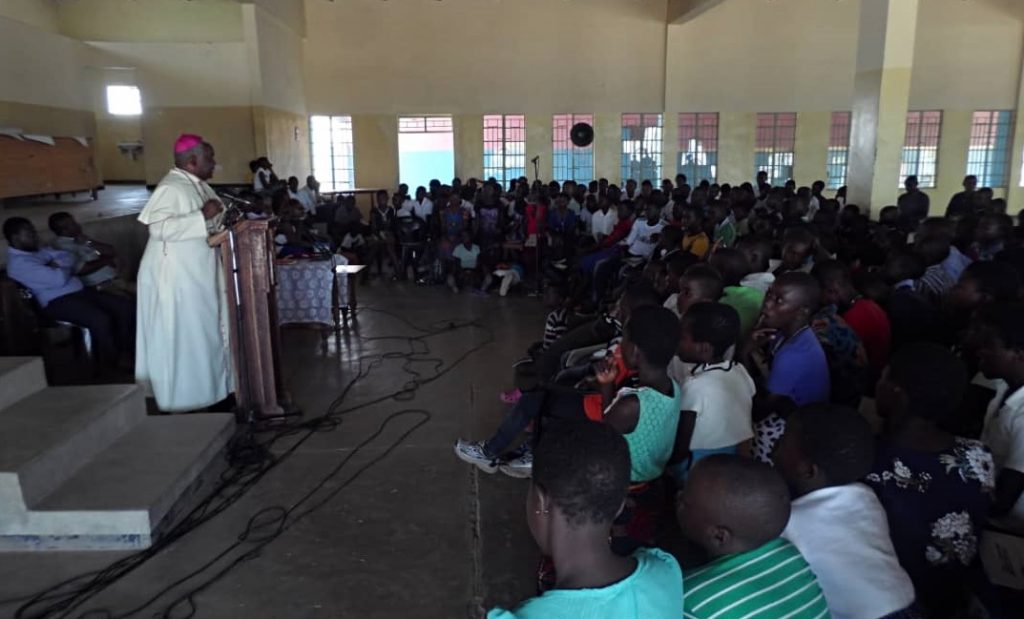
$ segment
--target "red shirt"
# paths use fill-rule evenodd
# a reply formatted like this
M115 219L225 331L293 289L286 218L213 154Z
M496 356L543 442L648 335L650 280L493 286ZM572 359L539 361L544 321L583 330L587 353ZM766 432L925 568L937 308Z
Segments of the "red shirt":
M860 298L854 302L850 309L841 316L857 334L862 342L873 370L878 373L883 369L889 359L891 348L891 326L889 318L885 311L875 302L866 298Z
M632 228L634 218L628 218L619 221L615 226L609 235L604 238L597 246L601 249L605 249L613 247L628 236Z
M547 215L547 207L542 204L527 203L525 209L525 215L526 235L532 235L539 234L542 223L546 221Z

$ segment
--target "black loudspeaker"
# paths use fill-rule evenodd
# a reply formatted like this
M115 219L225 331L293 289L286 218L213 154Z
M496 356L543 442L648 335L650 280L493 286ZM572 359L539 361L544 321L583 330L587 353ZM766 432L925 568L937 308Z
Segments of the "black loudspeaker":
M572 143L578 147L586 147L592 144L594 137L594 129L590 124L581 122L574 125L570 131L570 138Z

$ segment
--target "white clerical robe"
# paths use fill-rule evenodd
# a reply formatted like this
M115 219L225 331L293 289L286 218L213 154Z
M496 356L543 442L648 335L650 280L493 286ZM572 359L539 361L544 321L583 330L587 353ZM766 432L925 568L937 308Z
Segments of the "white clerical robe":
M217 196L207 184L188 172L174 168L163 178L139 216L139 221L148 226L149 236L138 274L137 296L138 300L137 323L136 378L155 398L160 411L175 412L200 409L224 399L234 389L229 344L229 313L223 275L217 249L207 245L208 227L201 210L204 202Z

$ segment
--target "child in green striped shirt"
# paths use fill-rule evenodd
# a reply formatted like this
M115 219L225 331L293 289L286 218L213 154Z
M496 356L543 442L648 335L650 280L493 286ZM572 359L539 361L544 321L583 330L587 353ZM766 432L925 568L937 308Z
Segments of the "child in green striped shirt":
M791 515L789 491L783 478L768 465L733 455L713 455L700 460L692 469L677 506L677 513L684 535L705 550L712 559L710 563L685 573L684 617L690 619L782 619L824 619L829 617L828 606L814 574L796 547L780 537Z
M557 576L554 588L509 610L494 608L488 614L488 619L677 619L682 616L683 584L681 569L673 556L653 548L640 548L627 558L615 554L608 543L608 532L625 499L630 479L630 451L625 439L611 425L578 420L546 430L535 449L532 481L527 496L527 516L529 528L541 551L552 558Z

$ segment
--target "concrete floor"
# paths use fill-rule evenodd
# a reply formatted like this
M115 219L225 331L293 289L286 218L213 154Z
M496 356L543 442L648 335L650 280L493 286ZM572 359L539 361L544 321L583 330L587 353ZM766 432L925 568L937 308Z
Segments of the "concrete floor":
M68 616L77 617L86 610L106 608L118 617L169 586L173 588L137 616L155 616L188 588L172 584L209 561L235 541L254 512L271 505L289 505L315 486L390 414L407 408L428 411L431 418L394 450L345 487L341 487L361 467L382 454L398 436L422 418L422 413L398 417L325 484L318 497L340 491L265 547L258 559L242 563L194 598L198 617L396 617L477 617L481 606L510 605L532 594L537 552L526 528L523 502L527 481L483 474L456 459L451 448L457 436L484 437L504 412L496 394L508 385L512 363L541 332L543 312L537 300L522 298L482 298L376 280L360 289L361 311L350 337L323 340L315 330L284 330L283 368L289 391L309 419L326 409L356 372L359 358L378 360L383 353L408 351L408 341L372 337L419 335L414 329L374 309L392 311L423 327L475 319L493 330L494 340L438 380L422 387L412 401L386 401L346 415L336 431L312 435L300 448L232 507L156 556ZM100 568L125 555L117 553L0 554L0 601L27 595L70 577ZM402 359L389 359L375 369L351 391L342 409L392 392L412 377L402 369ZM470 327L427 337L431 355L450 362L490 337L484 330ZM203 573L211 576L251 546L243 544ZM406 368L430 377L436 366L421 362ZM0 602L0 615L13 617L17 604Z

